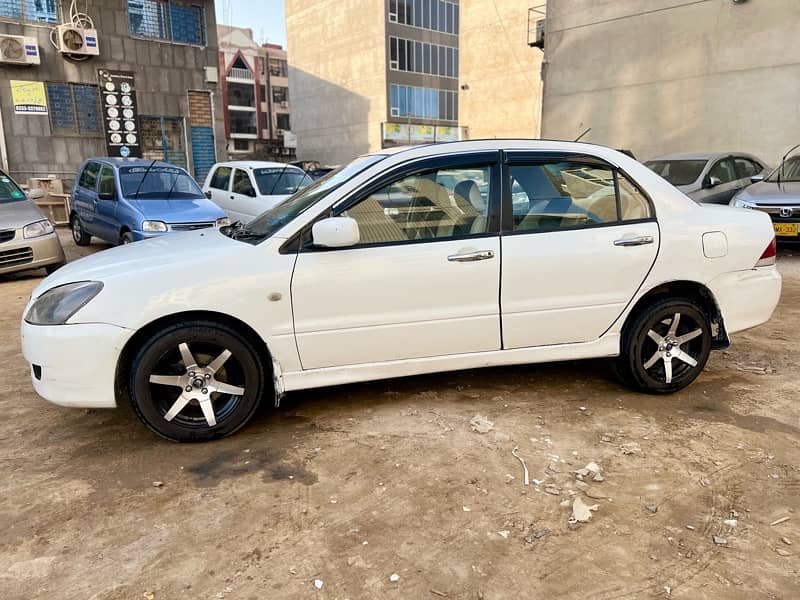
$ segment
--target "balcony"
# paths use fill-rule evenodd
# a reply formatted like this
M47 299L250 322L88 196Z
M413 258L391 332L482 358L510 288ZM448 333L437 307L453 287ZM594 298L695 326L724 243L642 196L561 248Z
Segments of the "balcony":
M253 84L232 83L229 80L228 87L228 106L238 108L255 110L256 106L255 87Z
M230 138L253 139L258 139L258 132L257 121L255 112L249 112L229 110Z
M241 68L233 67L228 71L227 80L237 80L245 82L254 82L255 78L253 72L246 68Z

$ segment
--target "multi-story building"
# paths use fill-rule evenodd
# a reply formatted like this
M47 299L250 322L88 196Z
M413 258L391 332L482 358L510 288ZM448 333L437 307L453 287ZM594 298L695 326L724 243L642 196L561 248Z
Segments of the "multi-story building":
M289 100L287 54L281 46L273 44L260 45L254 40L252 29L218 25L219 53L219 62L228 153L234 158L252 158L288 161L294 159L294 144L291 130Z
M669 153L705 151L748 151L776 164L784 152L797 143L800 36L796 33L800 17L800 3L796 0L707 0L700 2L665 0L628 0L624 2L599 2L587 0L559 0L548 5L544 47L546 61L542 128L544 137L573 139L591 127L583 140L631 150L642 160Z
M456 140L463 134L459 127L460 7L459 0L383 0L368 2L357 0L322 0L312 3L302 0L286 0L286 17L288 49L290 55L289 84L292 101L293 132L297 138L298 158L332 164L345 162L362 153L394 145Z
M220 98L217 92L218 62L214 3L209 0L90 0L78 3L80 12L67 0L0 0L0 164L21 181L51 174L69 181L85 157L110 155L163 159L188 168L200 180L216 159L225 157L225 140Z

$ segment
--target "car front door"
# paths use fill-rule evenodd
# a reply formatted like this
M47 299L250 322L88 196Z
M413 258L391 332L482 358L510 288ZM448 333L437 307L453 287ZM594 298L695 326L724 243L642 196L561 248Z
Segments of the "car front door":
M234 172L228 213L234 221L238 220L246 223L252 220L256 216L263 212L263 202L258 199L255 187L249 172L244 169L236 168Z
M98 175L101 167L99 163L91 161L86 164L79 176L73 192L72 202L73 208L78 214L84 229L88 234L101 237L102 224L97 217L97 199L96 192Z
M116 214L118 205L115 174L114 169L108 165L103 165L99 174L97 187L95 219L99 237L114 242L119 242L121 226Z
M401 167L394 174L372 183L336 206L331 215L352 217L358 224L361 242L352 247L337 249L315 248L311 239L301 245L292 280L292 298L296 339L303 369L311 369L499 350L501 345L498 293L500 273L499 206L499 171L497 151L432 159ZM459 180L452 194L439 181L445 175ZM402 197L395 203L391 195L400 189Z
M711 167L707 175L703 181L704 194L697 200L704 203L728 204L732 198L741 187L737 173L735 163L732 157L726 157L716 161Z
M210 199L231 217L232 220L236 220L229 212L232 200L230 191L233 167L221 165L216 167L212 174L208 178L208 186L207 191Z
M751 178L760 174L765 170L764 166L749 157L739 156L734 156L734 160L737 172L738 179L738 189L742 189L752 184Z
M659 230L650 201L622 172L599 160L568 156L545 156L521 152L508 154L503 173L503 213L501 303L503 347L509 349L593 341L602 336L619 316L638 290L655 260L659 245Z

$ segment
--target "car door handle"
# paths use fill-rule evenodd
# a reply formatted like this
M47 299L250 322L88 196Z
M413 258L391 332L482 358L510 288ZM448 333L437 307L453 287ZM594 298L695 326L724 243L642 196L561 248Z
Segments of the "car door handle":
M448 255L447 260L451 262L472 262L486 260L494 258L495 255L493 251L489 250L482 250L484 251L479 251L460 254Z
M614 241L614 246L627 247L638 246L652 244L655 242L653 236L638 236L636 237L631 237L619 239Z

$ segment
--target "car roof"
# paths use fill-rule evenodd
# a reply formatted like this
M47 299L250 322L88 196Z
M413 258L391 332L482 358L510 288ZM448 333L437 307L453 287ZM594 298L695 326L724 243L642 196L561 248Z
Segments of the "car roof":
M150 165L157 166L165 166L177 168L185 170L185 168L165 161L140 158L101 157L93 157L86 160L84 164L92 161L105 163L115 167L129 166L131 167L140 166L149 167Z
M712 160L729 156L737 156L741 157L756 158L749 154L742 152L708 152L704 153L700 152L694 153L680 153L665 155L650 159L646 162L656 161L673 160Z
M276 168L280 169L287 168L287 170L294 169L302 171L301 167L287 163L265 161L243 160L236 160L234 161L228 161L220 162L214 165L215 168L221 166L235 167L252 169L255 168Z

